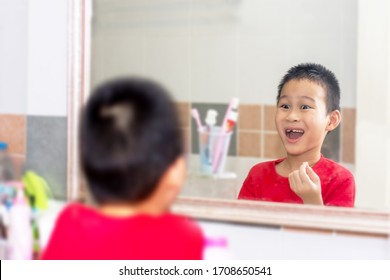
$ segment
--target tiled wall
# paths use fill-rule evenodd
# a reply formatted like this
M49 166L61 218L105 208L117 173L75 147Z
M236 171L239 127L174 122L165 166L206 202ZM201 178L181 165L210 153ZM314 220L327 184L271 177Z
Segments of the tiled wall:
M91 67L92 87L110 78L126 75L146 76L162 83L172 94L176 101L220 104L226 103L229 96L237 96L243 104L274 104L275 98L273 93L283 74L294 65L305 62L313 62L320 63L333 71L342 85L342 105L349 107L356 107L356 73L357 1L349 0L321 0L311 1L309 6L307 0L281 1L258 0L224 1L195 1L191 0L171 1L165 6L157 1L139 1L135 4L123 5L123 1L95 0L93 13Z
M356 114L356 110L353 108L346 108L342 110L342 123L341 127L342 129L341 136L342 134L341 148L342 146L341 153L341 158L343 162L355 163L355 146Z
M272 159L280 158L285 156L285 152L282 144L275 127L274 118L276 111L276 106L260 104L242 104L239 108L239 118L233 136L229 151L230 156L267 158ZM336 161L353 165L355 162L355 108L342 108L342 121L338 128L327 135L321 152L327 157ZM193 103L181 102L177 104L187 145L187 150L194 154L198 153L198 139L196 125L190 114L191 108L197 108L203 122L208 109L214 109L218 111L217 123L221 123L224 116L227 104L203 103Z
M35 171L47 180L56 198L66 198L66 176L67 164L66 160L67 146L67 117L68 41L68 0L53 1L49 0L33 1L18 0L16 1L0 1L0 133L0 141L8 142L9 152L14 162L18 177L22 174L24 168Z
M9 151L15 164L17 172L20 176L23 166L26 162L26 168L36 171L47 180L56 198L66 198L66 144L67 138L66 117L13 115L9 114L0 114L0 140L9 143ZM273 159L285 156L284 150L274 125L275 106L258 104L242 104L239 108L239 120L234 132L229 151L230 156L254 158L266 158ZM355 108L342 108L342 122L338 129L327 136L323 151L324 155L338 161L354 165L355 161ZM198 138L196 130L196 125L190 115L191 108L197 108L203 120L207 110L211 108L218 110L218 123L221 123L228 104L187 103L183 102L177 104L185 139L187 152L198 153Z
M15 167L16 175L20 176L22 169L26 156L26 118L24 115L20 115L0 114L0 141L8 143L8 151L14 163Z
M17 179L20 179L25 170L33 170L46 179L50 187L55 198L62 199L66 197L66 187L67 177L66 179L67 161L66 157L67 153L67 117L45 117L18 115L0 114L0 141L8 143L8 152L13 161L16 173Z
M27 149L26 156L26 168L33 170L42 176L46 179L53 193L54 197L64 199L66 198L67 173L67 118L65 117L27 116L27 122L26 145Z

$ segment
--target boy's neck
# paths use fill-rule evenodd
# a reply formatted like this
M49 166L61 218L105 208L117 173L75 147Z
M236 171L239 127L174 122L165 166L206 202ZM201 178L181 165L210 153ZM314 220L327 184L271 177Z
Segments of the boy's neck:
M166 212L161 209L157 206L150 205L149 203L132 204L128 204L122 203L124 204L109 204L100 206L99 209L103 214L114 217L126 217L143 214L153 216L158 216Z
M279 174L283 176L287 176L292 172L299 169L303 162L308 162L309 166L313 166L314 165L319 161L321 157L321 153L314 153L316 154L306 155L308 154L295 156L296 155L288 155L285 160L284 160L279 164L277 166L277 170Z

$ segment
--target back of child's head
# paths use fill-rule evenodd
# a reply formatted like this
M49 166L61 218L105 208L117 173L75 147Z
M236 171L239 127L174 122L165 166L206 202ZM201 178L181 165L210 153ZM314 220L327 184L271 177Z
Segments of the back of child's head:
M292 67L288 71L284 76L278 86L278 91L277 102L279 102L280 97L283 86L287 83L292 80L300 80L305 79L316 83L323 87L326 93L326 102L327 114L335 110L340 110L340 90L339 83L334 73L323 66L319 64L311 63L304 63Z
M125 78L107 82L96 88L90 97L82 113L80 132L81 165L93 197L99 204L128 202L133 203L139 202L149 197L154 191L165 172L176 159L183 154L183 142L175 105L166 90L152 81L140 78Z

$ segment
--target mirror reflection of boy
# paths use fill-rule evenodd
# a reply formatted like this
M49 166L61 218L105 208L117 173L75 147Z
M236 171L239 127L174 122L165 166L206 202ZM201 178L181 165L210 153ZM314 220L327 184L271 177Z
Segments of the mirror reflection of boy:
M158 85L150 81L138 78L117 79L102 85L95 90L83 110L80 129L80 154L81 164L91 193L97 205L96 207L75 203L68 204L59 216L47 246L43 251L42 259L158 259L202 259L204 238L200 228L195 222L185 217L170 213L169 209L178 194L185 179L186 167L184 156L183 142L178 118L174 104L166 91Z
M339 84L334 74L320 64L307 63L309 64L300 64L290 69L282 79L278 87L277 106L275 121L277 130L287 154L286 158L260 163L252 167L242 186L238 198L243 199L322 205L353 207L355 198L355 185L354 178L350 171L333 161L324 157L321 153L321 148L326 136L339 125L341 118L339 102L340 98L340 91Z

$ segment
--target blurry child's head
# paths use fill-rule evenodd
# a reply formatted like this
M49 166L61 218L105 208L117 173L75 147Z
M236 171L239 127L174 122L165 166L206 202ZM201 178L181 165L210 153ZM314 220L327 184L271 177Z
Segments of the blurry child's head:
M323 66L319 64L311 63L307 63L303 64L300 64L289 69L282 79L278 87L278 91L277 102L279 102L280 96L283 88L285 84L292 80L300 80L305 79L318 84L325 90L326 94L326 113L328 114L335 110L340 110L340 90L339 83L334 73L329 70Z
M277 104L277 109L275 117L275 122L277 130L288 155L301 156L316 158L320 155L321 148L326 135L333 130L339 125L341 119L339 101L340 103L340 90L338 82L334 74L323 66L318 64L309 63L307 64L300 64L289 69L282 79L278 87Z
M160 86L152 81L139 78L128 78L110 81L98 87L91 95L83 111L80 132L81 165L86 177L92 195L98 204L132 203L136 204L149 198L156 193L161 185L168 188L172 188L175 197L184 179L183 145L181 132L175 106L168 93ZM165 194L170 191L163 190Z

